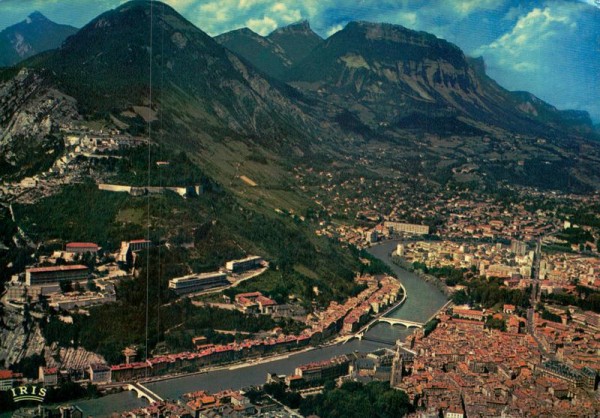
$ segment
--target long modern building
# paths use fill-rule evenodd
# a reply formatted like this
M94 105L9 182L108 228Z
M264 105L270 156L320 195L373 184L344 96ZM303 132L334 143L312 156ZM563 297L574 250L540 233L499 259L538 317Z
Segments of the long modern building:
M99 246L96 243L84 242L72 242L66 244L66 251L76 253L86 253L88 252L96 254L99 250Z
M231 272L236 273L245 271L250 270L261 267L263 261L262 257L256 256L250 256L244 259L228 261L226 264L226 269Z
M129 250L133 252L133 251L137 251L148 248L152 246L152 241L144 239L137 239L139 240L135 240L129 241Z
M171 279L169 282L169 288L180 294L204 290L210 288L227 285L229 284L226 273L216 272L207 273L197 274Z
M425 235L429 234L429 226L425 225L414 224L398 222L390 221L384 221L384 228L388 229L391 234L398 233L404 233L420 235Z
M64 281L76 281L87 280L89 276L89 268L83 265L64 265L60 266L44 267L26 269L26 285L31 286L54 283L58 283Z

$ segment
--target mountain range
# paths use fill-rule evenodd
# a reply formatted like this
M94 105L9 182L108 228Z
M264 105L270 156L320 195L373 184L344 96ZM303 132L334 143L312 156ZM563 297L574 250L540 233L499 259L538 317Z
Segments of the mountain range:
M249 170L272 189L285 189L288 167L299 162L314 164L357 158L376 145L386 148L397 163L416 158L423 160L422 169L436 181L438 175L468 164L478 167L467 181L502 180L541 187L597 188L600 183L598 142L589 116L586 112L560 111L529 93L507 91L486 75L484 61L467 57L457 46L424 32L416 32L397 25L354 21L324 41L303 21L263 37L245 28L211 38L168 6L158 2L132 1L97 17L55 49L32 57L19 64L41 78L39 95L52 89L75 99L81 116L90 119L109 120L134 132L145 130L143 117L130 110L150 106L162 123L160 141L196 155L216 178L222 181L234 175L250 154L259 153L274 163L266 167L250 163ZM0 150L15 150L25 138L9 134L19 110L6 108L2 117L4 133L0 132ZM10 69L2 74L5 90L15 72ZM459 142L461 146L440 146L446 139ZM18 168L18 158L9 163ZM30 94L24 101L35 100Z
M239 55L245 58L253 65L268 75L277 78L283 78L290 68L302 61L314 48L324 42L310 27L308 21L302 21L285 27L277 29L265 37L258 34L247 28L238 29L215 37L217 42Z
M528 93L506 91L487 77L482 60L470 59L456 46L427 33L413 31L397 25L362 22L352 22L323 42L305 22L275 31L265 38L246 29L229 32L216 38L222 44L243 57L271 76L282 79L306 93L314 93L350 111L363 123L371 127L395 125L406 128L425 128L419 121L427 119L433 129L438 118L443 126L450 117L459 134L466 126L455 117L469 117L473 125L482 122L503 127L510 131L546 132L550 125L557 129L578 127L585 131L592 131L592 122L585 112L559 111ZM269 52L281 50L276 39L278 35L285 32L295 33L303 54L288 60L284 54L273 54L266 58ZM304 38L313 39L312 48L308 50Z
M38 12L33 12L23 21L7 28L0 32L0 67L4 67L14 65L26 58L45 51L59 47L66 38L77 32L77 28L67 25L58 24L48 19L42 14Z

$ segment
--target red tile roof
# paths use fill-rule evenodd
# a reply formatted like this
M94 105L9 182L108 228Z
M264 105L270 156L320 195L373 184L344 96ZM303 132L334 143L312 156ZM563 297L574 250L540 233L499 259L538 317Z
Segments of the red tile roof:
M75 247L76 248L93 248L97 249L98 247L98 245L94 243L88 242L74 242L70 243L67 243L66 247L69 248Z
M25 271L32 273L50 272L59 271L63 271L84 270L88 270L88 267L87 267L83 265L63 265L61 266L41 267L28 269Z
M0 379L9 379L13 378L13 372L10 370L0 370Z
M278 304L273 300L269 298L265 297L261 295L262 296L257 297L256 300L259 303L264 306L273 306Z
M261 294L263 293L256 291L258 292L253 292L243 293L237 294L236 297L255 298L263 295Z

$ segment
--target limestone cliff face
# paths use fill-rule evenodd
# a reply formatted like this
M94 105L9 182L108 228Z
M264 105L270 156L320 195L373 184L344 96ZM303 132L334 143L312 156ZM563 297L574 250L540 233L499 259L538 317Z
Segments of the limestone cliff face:
M455 46L432 35L412 31L396 25L352 22L318 47L288 73L287 79L298 87L316 92L341 104L350 101L358 106L365 107L361 117L363 122L376 126L380 123L391 123L397 118L414 111L435 108L441 110L446 108L467 113L470 106L482 107L479 82L461 50Z
M15 77L0 84L0 173L7 175L34 173L53 163L63 146L62 137L59 131L60 122L78 118L75 100L48 86L40 72L22 69Z
M480 128L486 125L524 133L539 134L547 132L548 124L557 128L568 119L584 120L586 115L572 116L558 111L532 95L527 101L521 95L507 91L486 76L482 59L469 59L457 46L430 34L413 31L397 25L365 22L352 22L318 46L305 58L286 73L285 77L293 85L345 108L371 128L382 126L423 129L422 124L415 126L415 121L427 119L433 130L437 125L447 125L450 120L460 130L453 133L464 133L464 121Z

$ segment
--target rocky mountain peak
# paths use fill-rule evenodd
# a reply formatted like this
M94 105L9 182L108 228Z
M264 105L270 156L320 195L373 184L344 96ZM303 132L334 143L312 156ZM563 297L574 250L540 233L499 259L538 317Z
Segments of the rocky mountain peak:
M347 36L360 37L367 41L374 42L387 42L421 48L430 48L441 51L447 51L464 56L459 47L445 40L438 38L434 35L426 32L412 30L400 25L385 23L376 23L365 21L356 21L354 22L349 22L343 30L336 33L337 36Z
M287 26L281 27L272 32L269 36L276 34L290 33L294 33L315 34L311 28L308 20L302 20L291 24Z
M468 57L467 59L470 65L473 69L475 71L480 75L486 75L486 64L483 57L479 56L480 57Z
M230 42L234 42L238 39L243 38L249 38L257 41L262 43L266 41L266 39L257 33L248 28L244 27L220 34L214 38L217 42L228 47ZM235 52L235 48L231 49Z
M277 29L267 36L267 38L283 49L287 58L295 64L304 58L317 46L324 42L323 39L312 30L307 19L299 22Z
M75 33L77 29L71 26L58 24L48 19L41 13L36 11L32 13L24 20L12 26L6 28L0 32L0 67L5 66L10 66L16 64L24 59L41 52L56 48L69 36Z
M44 22L49 21L49 19L39 11L34 11L34 12L28 15L28 20L27 18L26 23Z

